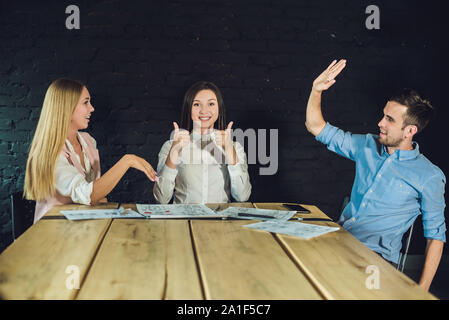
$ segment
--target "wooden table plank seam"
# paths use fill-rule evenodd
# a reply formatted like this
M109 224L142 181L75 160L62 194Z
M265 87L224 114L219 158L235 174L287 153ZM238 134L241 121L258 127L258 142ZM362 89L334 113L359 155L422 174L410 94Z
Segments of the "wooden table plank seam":
M330 300L355 299L437 299L405 275L395 269L344 229L313 239L305 240L285 235L242 228L251 221L166 220L116 219L76 222L66 220L59 211L63 209L79 209L87 206L67 205L53 208L38 224L34 225L0 255L0 296L6 299L194 299L326 299ZM283 203L236 203L222 205L222 209L231 206L284 210ZM79 289L71 288L66 267L76 265L79 269ZM310 210L309 214L296 214L301 217L326 218L326 214L314 205L302 205ZM366 282L376 275L378 280L376 287ZM377 273L369 274L367 267L377 267ZM318 225L336 226L332 223L317 222ZM217 204L207 204L211 209L216 208ZM110 203L102 207L117 207ZM135 209L135 203L126 206Z
M164 283L161 298L161 300L167 300L168 286L168 260L167 262L168 257L169 256L165 255L165 259L164 264L165 262L164 269L164 273L165 271L164 278ZM165 251L167 251L167 235L165 232L164 234L165 242L164 240Z
M283 250L284 250L286 254L298 268L306 277L312 285L324 299L329 300L335 300L335 298L321 284L301 261L296 259L293 254L287 243L284 242L282 238L280 238L278 234L272 234L275 239Z
M93 256L82 279L80 279L80 286L79 290L76 290L76 293L72 299L76 300L90 271L92 266L93 265L96 258L106 236L112 224L113 220L114 219L110 219L109 223L107 226L105 231L102 236L100 240Z
M195 241L192 228L192 224L190 220L188 222L192 249L194 254L194 258L197 269L198 275L200 282L202 297L203 300L210 300L210 299L206 297L210 297L210 293L207 293L207 287L205 284L204 279L204 275L200 266L198 258L198 252Z

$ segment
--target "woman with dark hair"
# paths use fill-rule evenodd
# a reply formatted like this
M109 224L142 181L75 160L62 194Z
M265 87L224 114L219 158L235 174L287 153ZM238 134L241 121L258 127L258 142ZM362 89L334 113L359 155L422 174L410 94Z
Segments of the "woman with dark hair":
M201 81L196 83L189 88L184 97L181 117L180 128L177 123L173 122L174 129L171 140L165 142L160 151L157 171L159 180L154 186L153 192L157 203L169 203L174 196L174 203L226 203L231 201L231 196L238 202L248 201L251 191L251 187L244 148L237 142L232 141L231 135L232 121L226 127L225 108L222 95L217 86L210 82Z

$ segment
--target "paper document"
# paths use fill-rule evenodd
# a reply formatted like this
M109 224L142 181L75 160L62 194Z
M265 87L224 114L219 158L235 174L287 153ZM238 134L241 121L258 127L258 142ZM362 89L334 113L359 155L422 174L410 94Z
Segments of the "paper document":
M327 233L336 231L340 229L339 227L333 227L321 226L310 224L298 222L280 221L268 221L246 225L244 227L262 230L275 233L285 234L302 238L307 239L322 235Z
M229 217L242 219L263 220L277 220L286 221L296 214L296 211L273 210L265 209L250 208L236 207L229 207L219 212L221 215L225 215Z
M221 213L217 213L212 210L206 206L202 204L180 204L158 205L140 204L136 204L137 209L139 213L149 218L182 218L221 217L222 215Z
M113 219L122 218L145 218L142 215L130 209L125 209L121 207L120 209L103 209L81 210L64 210L60 212L69 220L77 220L98 219L104 219L115 218Z

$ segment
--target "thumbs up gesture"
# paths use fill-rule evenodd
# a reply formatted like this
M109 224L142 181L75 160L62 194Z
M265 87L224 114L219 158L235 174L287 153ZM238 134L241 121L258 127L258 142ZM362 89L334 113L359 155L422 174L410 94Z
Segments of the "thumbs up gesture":
M175 122L173 122L174 129L174 133L172 149L176 150L179 153L185 146L189 145L190 141L190 134L187 130L181 129L180 131L178 124Z
M231 137L231 133L233 122L231 121L228 125L226 129L227 130L219 130L215 131L215 140L216 144L226 150L227 149L233 146Z
M167 158L165 163L169 168L176 169L178 162L178 158L181 152L184 147L190 144L190 134L187 130L181 129L180 131L178 124L175 122L173 122L174 129L173 142Z

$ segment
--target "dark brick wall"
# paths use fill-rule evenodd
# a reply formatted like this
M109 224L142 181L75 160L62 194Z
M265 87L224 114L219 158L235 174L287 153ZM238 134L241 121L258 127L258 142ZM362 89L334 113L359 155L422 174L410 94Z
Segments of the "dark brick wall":
M448 165L446 134L447 111L446 107L447 45L444 1L302 1L298 0L174 1L77 1L1 1L0 9L0 251L11 242L8 194L22 190L27 152L39 115L45 92L51 81L63 76L80 80L88 84L95 109L89 131L97 140L104 172L126 153L134 153L145 158L155 167L160 146L169 136L173 121L179 120L183 94L193 82L203 79L213 81L222 89L227 107L228 121L234 120L234 127L279 129L279 170L275 176L258 176L259 164L249 166L253 187L251 201L290 201L315 204L333 218L338 218L342 198L350 192L354 176L354 163L333 154L314 140L304 127L306 103L313 79L335 58L347 58L347 68L339 77L335 86L324 95L323 107L326 120L351 132L378 132L377 124L390 89L402 86L414 87L432 99L439 112L435 120L417 139L424 154L447 173ZM141 173L130 170L109 197L111 201L153 202L152 185ZM365 9L370 3L380 6L381 30L366 30L365 25ZM67 30L65 8L71 4L79 5L81 15L81 30ZM424 242L419 238L415 250L422 251Z

